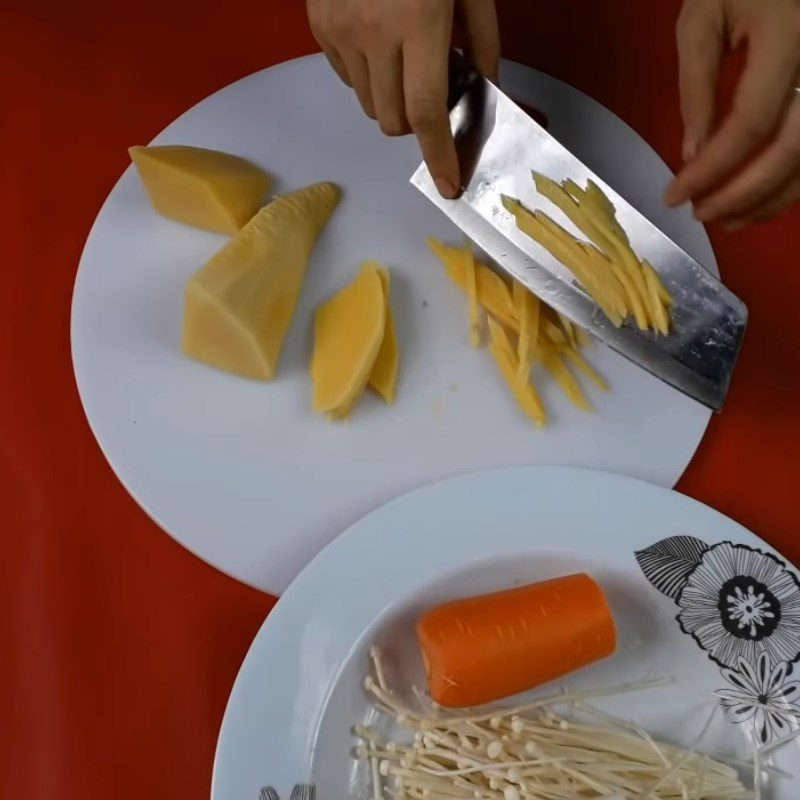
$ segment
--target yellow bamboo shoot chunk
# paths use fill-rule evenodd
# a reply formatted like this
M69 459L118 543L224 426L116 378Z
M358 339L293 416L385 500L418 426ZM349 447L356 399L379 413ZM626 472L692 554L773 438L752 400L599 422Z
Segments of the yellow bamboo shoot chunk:
M378 271L381 279L384 294L385 314L385 328L383 340L369 379L369 386L388 404L392 404L395 398L397 377L399 364L399 351L393 314L390 302L390 275L387 269L380 267Z
M277 199L264 208L202 268L192 276L186 287L183 335L183 349L186 355L215 367L258 380L270 380L275 372L286 333L293 315L311 253L318 236L337 205L340 196L339 189L332 183L318 183Z
M326 413L339 418L347 415L367 385L384 339L386 322L386 307L384 290L379 268L374 264L365 264L357 278L320 307L315 314L314 349L311 364L311 375L313 383L313 407L316 412Z
M237 234L263 205L270 178L262 169L240 157L217 151L181 145L131 147L129 152L153 207L159 214L176 221L215 232Z

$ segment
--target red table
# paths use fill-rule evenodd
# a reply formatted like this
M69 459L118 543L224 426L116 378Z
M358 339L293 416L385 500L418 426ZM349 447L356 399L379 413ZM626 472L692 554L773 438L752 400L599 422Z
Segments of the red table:
M127 5L89 0L5 0L0 6L2 114L0 121L0 191L3 199L2 386L0 390L3 542L0 581L5 596L0 657L0 797L24 800L203 798L208 794L215 740L229 690L248 645L274 600L229 579L190 555L157 529L119 485L91 437L78 400L71 369L68 326L71 289L83 242L103 199L127 163L126 146L147 141L188 106L247 73L317 49L306 26L301 0L235 0L227 4L202 0L141 0ZM729 404L712 426L680 488L749 526L795 561L800 561L800 542L795 532L800 431L796 416L800 392L798 298L800 294L800 212L776 223L736 235L711 232L725 281L750 304L752 324ZM639 0L499 0L506 55L566 79L614 109L677 167L680 138L673 29L678 0L644 3Z

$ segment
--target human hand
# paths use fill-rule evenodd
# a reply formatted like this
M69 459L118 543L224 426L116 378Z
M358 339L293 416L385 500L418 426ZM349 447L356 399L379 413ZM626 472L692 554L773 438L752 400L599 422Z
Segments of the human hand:
M463 28L467 53L473 66L485 76L495 79L499 62L499 39L494 0L307 0L309 19L313 33L339 77L354 89L366 114L379 122L382 131L391 136L415 133L429 170L440 193L447 198L457 197L460 187L459 165L450 128L447 105L449 57L454 20Z
M723 220L729 229L741 228L752 222L772 218L800 198L800 92L795 89L800 85L800 0L685 0L677 27L682 115L684 122L684 167L665 193L668 205L678 205L690 199L695 203L695 216L702 221ZM715 105L719 65L726 49L736 47L746 41L748 46L747 64L736 91L731 112L716 126Z

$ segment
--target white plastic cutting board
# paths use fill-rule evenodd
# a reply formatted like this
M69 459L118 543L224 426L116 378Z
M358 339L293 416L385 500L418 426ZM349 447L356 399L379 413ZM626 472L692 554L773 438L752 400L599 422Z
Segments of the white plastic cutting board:
M278 594L321 547L367 511L412 488L453 474L510 465L567 464L606 469L672 487L691 459L709 421L709 412L598 345L589 356L613 387L611 395L590 394L598 413L582 415L546 380L541 388L552 413L552 425L538 432L515 406L488 353L468 348L466 299L451 285L423 242L429 234L456 243L460 234L407 181L420 160L415 140L385 138L318 55L257 73L209 97L170 125L154 142L189 144L225 150L251 159L275 175L275 194L323 179L340 183L345 196L314 255L275 382L254 383L196 364L180 355L183 288L188 278L226 239L174 223L153 214L134 170L127 170L102 208L83 253L73 300L72 345L77 382L90 425L117 476L144 509L169 533L204 560L250 584ZM378 259L390 267L402 360L397 404L389 409L371 395L362 402L348 424L332 424L310 413L309 365L313 308L353 276L361 260ZM671 173L650 146L607 109L565 84L518 64L504 63L503 86L515 99L545 111L553 133L699 261L715 271L713 254L703 228L684 211L666 212L660 198Z

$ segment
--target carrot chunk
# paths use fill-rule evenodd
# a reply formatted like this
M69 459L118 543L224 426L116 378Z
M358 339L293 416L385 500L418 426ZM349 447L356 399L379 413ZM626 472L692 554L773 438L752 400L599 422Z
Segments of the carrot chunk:
M558 678L613 654L616 647L616 627L607 601L599 585L587 574L575 574L496 593L450 602L428 611L418 620L417 633L432 698L443 707L473 707L513 695Z

